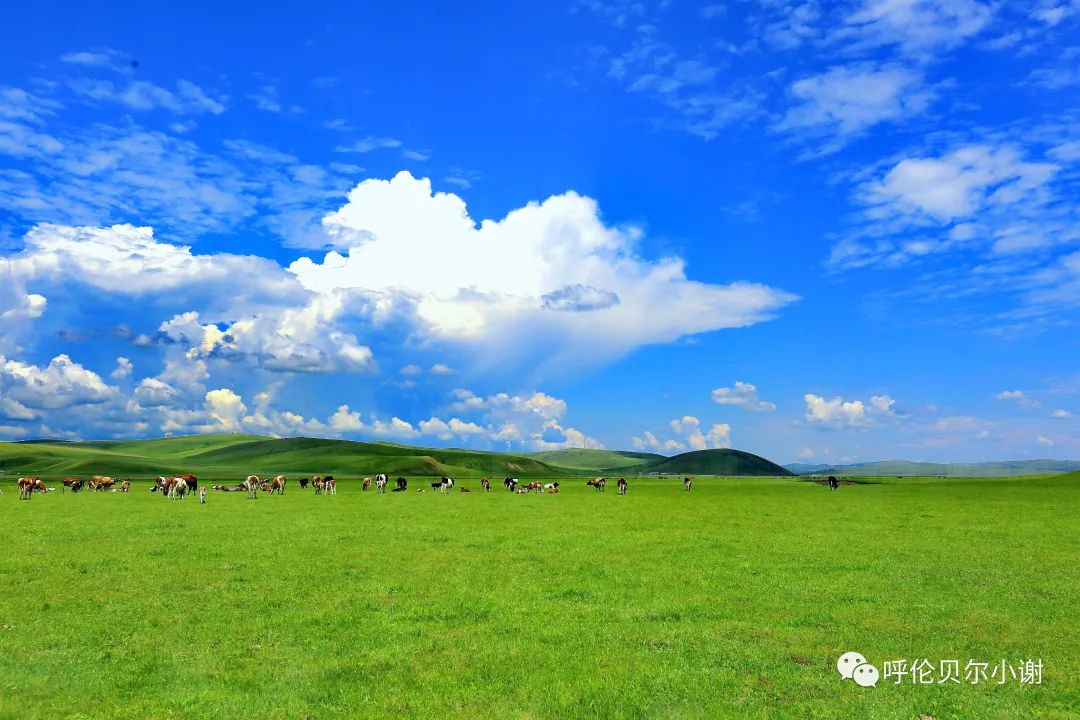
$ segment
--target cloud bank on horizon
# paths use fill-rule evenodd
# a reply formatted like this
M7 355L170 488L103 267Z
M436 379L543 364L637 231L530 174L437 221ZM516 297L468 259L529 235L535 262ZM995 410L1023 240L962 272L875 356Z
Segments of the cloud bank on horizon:
M277 48L251 35L248 58L229 57L225 37L247 37L241 13L223 8L217 30L181 24L168 30L173 53L130 37L155 32L136 17L96 27L83 9L52 19L85 38L79 48L11 26L0 32L9 70L0 88L0 439L128 437L215 432L317 435L520 450L607 446L661 452L736 446L779 460L847 461L896 457L941 461L1080 456L1076 322L1080 301L1080 124L1075 115L1078 2L1043 0L1023 8L970 0L863 0L687 6L612 1L538 10L535 22L565 29L504 38L509 63L481 81L471 73L487 56L447 38L415 51L448 77L437 82L403 67L376 77L365 70L400 39L397 10L380 9L382 33L333 38L315 23L288 28L296 47L287 69ZM25 27L37 27L39 9L23 8Z

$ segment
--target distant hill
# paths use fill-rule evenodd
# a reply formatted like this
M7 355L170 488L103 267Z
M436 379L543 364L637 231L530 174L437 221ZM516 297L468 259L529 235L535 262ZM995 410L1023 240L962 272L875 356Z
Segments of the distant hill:
M634 467L658 460L663 460L667 456L651 453L586 449L563 449L530 453L526 456L542 461L547 464L569 469L595 471Z
M1038 459L1034 460L968 463L931 463L896 460L860 463L844 465L819 465L796 463L783 466L797 474L821 474L879 476L940 476L963 477L1000 477L1058 473L1080 470L1080 461L1069 461Z
M369 474L380 472L408 475L492 475L555 476L566 472L536 459L522 455L453 449L433 449L399 445L310 438L277 439L248 435L203 435L133 441L0 443L0 468L5 474L32 473L47 475L82 474L103 474L150 476L165 473L192 472L209 476L236 476L250 473Z
M748 452L730 449L710 449L690 452L632 467L634 473L654 473L738 476L790 476L794 473L766 459Z

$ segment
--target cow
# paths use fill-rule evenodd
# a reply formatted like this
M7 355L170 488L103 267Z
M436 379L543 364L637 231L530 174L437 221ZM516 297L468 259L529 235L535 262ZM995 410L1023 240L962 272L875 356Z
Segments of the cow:
M368 491L372 483L372 479L369 477L364 477L362 481L362 491Z
M444 494L448 492L454 485L454 481L448 476L443 476L440 481L431 483L431 488L440 490Z
M171 499L184 499L188 490L188 486L186 481L179 477L175 477L170 487L167 497Z
M378 473L375 478L375 482L377 489L378 493L386 493L386 486L388 482L388 476L384 473Z
M617 482L619 495L627 495L628 483L624 477L620 477Z
M490 480L485 476L481 478L481 482L482 488L484 492L490 492Z
M408 482L406 478L401 476L397 477L395 482L396 486L393 490L393 492L401 492L406 491L408 486Z
M32 498L32 494L38 487L41 482L37 476L18 477L17 484L19 492L19 500L28 500Z
M839 482L836 476L828 476L828 485L831 491L838 490Z
M504 486L507 491L511 492L515 492L517 488L519 482L518 478L510 477L508 476L504 478Z
M325 494L336 495L336 479L332 476L327 476L324 480L324 490Z
M126 493L130 492L131 484L131 480L125 480L121 482L120 491Z
M93 476L89 483L89 488L92 490L104 491L112 487L116 480L108 476Z
M287 480L285 476L279 475L274 478L270 483L269 488L269 492L272 496L276 491L279 495L283 495Z
M81 482L78 479L73 477L67 477L62 479L62 492L65 492L69 489L73 488L77 484Z
M684 491L691 491L692 486L693 482L693 478L688 476L683 478L684 487Z
M198 481L197 476L189 473L176 475L176 477L182 479L186 482L188 489L192 492L196 491L198 487Z
M242 483L244 488L247 493L247 499L257 499L257 493L261 483L260 479L254 475L249 475Z
M550 491L553 490L557 492L559 488L559 482L554 482L543 485L543 489L546 491Z
M300 486L301 489L305 489L307 488L310 481L310 479L305 477L301 478L300 478L299 482Z
M325 486L325 482L322 476L316 476L312 478L312 485L314 490L314 494L318 495L322 494Z
M206 504L207 489L205 485L199 489L199 496L200 504Z
M542 493L543 489L543 483L540 481L531 481L526 486L526 491L534 491L538 494Z
M465 493L469 493L470 491L471 490L467 487L461 487L460 490L460 492Z
M587 481L587 485L595 488L599 492L604 492L606 487L606 478L603 477L599 477L592 480Z

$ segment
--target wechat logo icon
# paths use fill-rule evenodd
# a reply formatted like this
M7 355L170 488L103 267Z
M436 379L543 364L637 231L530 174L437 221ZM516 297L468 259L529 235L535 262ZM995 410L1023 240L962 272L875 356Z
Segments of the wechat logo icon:
M878 668L868 663L865 657L857 652L846 652L837 659L837 670L843 679L852 680L861 687L875 687L880 677Z

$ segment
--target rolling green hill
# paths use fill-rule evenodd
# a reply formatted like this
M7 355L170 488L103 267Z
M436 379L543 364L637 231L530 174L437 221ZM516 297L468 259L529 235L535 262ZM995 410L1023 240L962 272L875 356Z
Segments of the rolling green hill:
M791 464L784 467L798 474L826 474L867 476L966 477L1000 477L1034 475L1080 470L1080 461L1036 459L1032 460L965 463L936 463L895 460L859 463L846 465L833 465Z
M560 470L536 459L520 455L452 449L431 449L380 443L369 443L311 438L276 439L247 435L204 435L133 441L0 443L0 469L7 475L30 473L45 475L109 474L139 476L186 472L216 476L275 473L370 474L378 472L411 475L471 474L545 476L560 475Z
M792 476L792 472L766 459L748 452L730 449L713 449L689 452L637 466L632 469L638 473L659 473L701 475L745 476Z
M529 453L528 457L539 460L547 464L569 469L594 471L624 468L631 469L649 462L665 459L665 456L656 454L624 451L615 451L577 448Z

